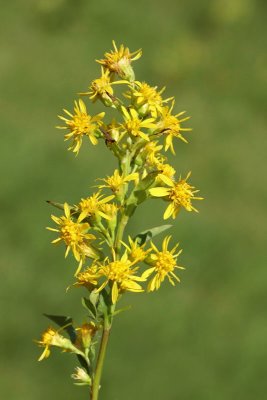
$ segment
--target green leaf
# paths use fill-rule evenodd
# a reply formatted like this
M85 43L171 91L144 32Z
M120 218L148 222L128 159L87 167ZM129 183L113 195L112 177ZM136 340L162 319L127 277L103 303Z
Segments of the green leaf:
M56 208L62 210L64 210L64 204L47 200L46 202ZM75 207L71 207L71 206L69 207L72 214L73 214L77 213L77 209Z
M109 306L108 303L107 294L105 290L103 290L100 295L99 300L98 311L103 315L108 315Z
M92 291L89 296L89 298L82 297L82 304L89 312L90 316L94 319L98 318L97 317L97 305L99 301L99 293L97 293L94 291Z
M74 343L76 339L76 332L73 326L73 321L71 317L64 316L52 315L44 313L43 315L49 319L54 322L59 326L65 330L68 334L72 343Z
M55 202L48 200L46 202L51 205L55 207L56 208L61 209L59 210L64 210L64 205L60 203Z
M133 307L130 305L128 306L127 306L123 308L119 309L114 312L113 311L113 316L115 316L125 311L127 311L131 309Z
M173 226L170 224L165 224L167 225L163 225L152 228L142 232L135 236L134 240L137 240L137 242L139 245L140 246L157 235L160 234L166 230L171 228Z
M131 194L126 202L126 205L128 209L128 215L132 215L134 210L137 205L142 203L143 202L149 197L149 193L148 190L153 183L155 182L155 178L159 173L159 171L155 171L148 174L145 178L141 180Z

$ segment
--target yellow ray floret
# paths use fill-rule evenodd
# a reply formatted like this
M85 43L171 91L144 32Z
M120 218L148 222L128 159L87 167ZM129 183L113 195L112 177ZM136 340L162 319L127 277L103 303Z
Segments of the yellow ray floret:
M125 184L131 181L138 181L138 177L139 177L138 173L132 173L128 175L124 176L119 174L119 171L116 169L113 174L113 175L101 180L102 180L107 184L98 186L100 189L103 188L107 188L111 189L114 193L118 192L123 186Z
M131 91L126 93L125 97L132 99L136 107L141 110L143 115L147 114L151 114L152 118L157 118L162 113L164 104L173 98L170 98L163 100L161 95L165 89L164 87L159 91L157 91L157 87L151 87L145 82L134 81L134 85L130 86Z
M87 223L74 222L71 216L70 209L69 205L65 202L64 207L65 216L59 217L51 215L52 220L58 225L59 225L58 229L50 228L46 228L51 231L58 232L60 236L56 239L51 242L53 243L57 243L61 241L65 242L66 248L65 256L66 258L70 250L72 250L74 256L77 261L82 261L86 255L93 251L90 245L90 241L96 239L94 235L87 233L90 227L91 226Z
M159 151L162 150L163 146L162 145L158 145L158 142L156 141L150 141L152 142L148 142L143 148L141 152L141 155L142 157L145 161L147 165L153 165L153 166L159 162L158 158L159 156Z
M160 179L170 188L164 187L157 187L149 189L150 195L157 197L161 197L170 203L167 208L164 214L164 219L171 217L175 219L182 206L188 211L194 211L198 212L198 210L192 205L191 200L202 200L203 198L195 196L195 193L199 192L199 190L195 190L194 186L191 186L187 181L191 174L189 171L185 179L181 179L177 182L175 182L163 174L159 174Z
M104 70L103 66L101 68L101 77L96 79L92 81L88 92L82 93L79 94L84 95L89 95L89 98L94 102L98 99L106 101L109 104L113 103L114 98L112 85L116 84L127 83L129 82L125 81L122 80L120 81L111 82L110 70Z
M128 245L122 241L121 242L124 246L126 249L128 254L128 258L134 263L140 262L144 260L147 256L151 250L152 249L145 250L144 248L146 244L145 243L141 246L138 245L137 239L135 240L133 240L129 235L128 237L129 245Z
M168 250L168 246L171 236L167 236L163 241L162 247L161 251L157 249L155 245L151 242L153 253L149 255L149 261L146 262L152 266L152 267L147 270L143 273L142 277L146 279L152 275L153 275L152 279L149 281L147 289L149 291L159 290L161 284L167 276L170 283L174 286L175 282L181 282L174 272L175 269L183 269L185 268L177 265L177 259L183 250L179 250L175 255L178 245L178 243L172 250Z
M158 124L158 128L161 133L165 135L165 152L170 148L171 152L175 154L173 143L173 139L174 137L178 138L187 143L187 140L183 137L182 132L187 131L191 131L191 128L185 128L181 127L181 124L191 118L187 117L180 119L181 116L185 114L185 110L175 115L171 115L174 105L174 100L171 107L164 107L162 110L161 120Z
M103 198L103 194L102 196L100 192L98 192L93 194L93 195L89 197L84 199L82 198L78 206L80 213L78 220L79 221L81 221L88 217L98 218L100 217L104 218L108 220L110 219L110 216L105 213L101 210L101 206L114 198L114 195L108 196Z
M149 141L149 135L143 132L143 129L154 129L156 128L156 124L154 123L155 119L153 118L140 119L138 114L136 110L132 108L131 107L129 111L123 106L121 108L123 113L124 121L125 121L122 125L123 130L131 135L131 136L136 137L140 137L147 141Z
M161 182L162 181L161 178L162 175L165 176L170 179L173 180L176 172L174 168L169 164L165 164L165 163L158 162L156 165L157 170L161 173L156 177L156 181L159 182L157 181Z
M86 106L80 98L79 101L75 101L74 112L73 114L67 110L62 110L67 114L69 118L62 116L57 116L65 122L66 126L59 126L56 128L63 129L69 129L71 132L65 135L65 140L72 139L72 145L67 149L72 151L78 154L78 153L82 144L82 140L84 136L87 136L93 145L96 145L98 142L96 135L97 130L102 124L102 119L106 113L102 112L94 116L90 116L87 112Z
M99 275L104 278L104 282L101 285L97 290L99 292L105 288L109 284L111 288L111 294L112 304L116 303L120 294L125 291L137 292L141 292L144 290L138 282L147 280L144 278L136 275L139 267L131 268L135 264L129 260L125 252L120 260L115 260L115 255L113 252L114 261L110 262L107 260L105 264L100 264L98 272Z
M91 290L95 286L97 286L100 275L98 273L98 266L95 264L91 265L93 266L88 267L83 271L78 273L76 276L77 281L72 285L77 286L82 286L86 287Z
M140 58L142 54L142 50L140 49L136 51L131 53L129 49L129 48L123 46L122 44L118 49L115 42L114 39L112 42L114 49L109 52L104 53L105 59L99 60L96 61L99 63L109 70L109 71L117 73L119 75L124 77L124 71L131 63L131 62L136 60Z

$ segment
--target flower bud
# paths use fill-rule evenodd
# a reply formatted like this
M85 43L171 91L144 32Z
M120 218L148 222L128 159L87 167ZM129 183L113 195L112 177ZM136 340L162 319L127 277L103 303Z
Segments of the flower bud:
M93 322L89 322L91 323L84 323L81 327L76 329L78 332L78 341L81 342L84 349L89 349L91 342L91 341L95 334L98 328L97 327Z
M90 377L84 369L79 367L76 367L75 370L75 374L74 372L71 376L74 380L81 381L74 384L78 385L91 385L91 379Z
M132 66L131 68L130 60L126 58L122 58L118 63L118 70L117 72L118 74L121 78L131 82L134 82L135 78L135 76Z

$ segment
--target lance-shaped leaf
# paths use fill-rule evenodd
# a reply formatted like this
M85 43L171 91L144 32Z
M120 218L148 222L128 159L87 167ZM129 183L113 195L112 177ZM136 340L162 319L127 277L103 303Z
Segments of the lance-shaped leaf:
M63 210L64 210L64 204L48 200L46 200L47 203L58 209ZM71 207L71 206L69 207L72 214L73 214L77 213L77 209L75 207Z
M97 307L99 300L99 293L95 293L97 292L94 290L90 293L89 298L83 297L82 300L82 305L88 310L89 314L92 319L97 319L98 312L97 311Z
M126 203L126 206L135 205L137 205L143 202L149 195L148 190L151 185L155 182L155 178L159 173L159 171L155 171L150 173L147 176L139 182L129 197Z
M157 235L160 234L166 230L171 228L173 226L170 224L166 224L164 225L158 226L144 231L135 236L134 240L138 240L137 241L140 247L142 245L149 240L150 240Z
M159 171L155 171L150 173L145 177L145 178L141 180L132 192L127 200L125 204L126 206L126 214L130 217L132 216L135 211L136 207L143 202L149 197L149 192L148 190L155 181L155 177L159 174Z

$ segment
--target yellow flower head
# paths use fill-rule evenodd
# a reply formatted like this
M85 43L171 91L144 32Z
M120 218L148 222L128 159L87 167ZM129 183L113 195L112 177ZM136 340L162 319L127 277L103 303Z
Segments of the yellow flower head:
M98 266L95 264L91 265L93 266L88 267L83 271L78 273L76 276L77 281L74 284L74 286L83 286L89 289L89 290L93 290L91 289L98 284L98 280L99 276L98 271Z
M69 129L71 132L65 135L65 140L72 139L72 144L68 150L72 150L73 152L78 154L82 143L83 136L87 136L90 140L93 145L97 145L98 141L96 137L96 133L98 129L102 124L102 121L101 121L105 114L104 112L100 113L95 116L91 116L87 114L87 110L85 104L80 98L79 101L75 101L74 111L73 115L68 111L64 109L64 112L71 118L67 118L63 116L57 116L65 122L66 126L59 126L56 128L63 129Z
M61 241L64 241L67 247L66 248L65 256L66 258L70 250L72 250L74 256L77 261L81 261L84 257L86 253L90 250L90 241L96 239L94 235L86 233L91 226L87 223L83 223L72 221L69 205L65 202L64 207L65 216L58 217L51 215L52 220L59 225L59 229L47 228L52 231L59 232L60 237L52 241L52 243L57 243Z
M111 82L111 78L109 70L105 70L102 66L101 69L101 77L94 80L92 82L89 88L89 91L84 93L79 93L82 95L89 95L89 98L94 102L98 99L99 99L107 106L111 106L115 103L113 102L117 99L113 96L113 90L112 85L116 84L127 83L127 81L121 81Z
M157 181L161 181L161 175L163 175L172 180L173 180L174 177L176 172L174 168L171 165L158 162L156 165L157 168L160 173L156 179Z
M120 77L124 79L128 79L133 80L132 72L130 66L131 62L136 60L140 58L142 54L141 49L131 53L128 48L121 45L119 49L117 47L114 40L112 42L114 50L104 53L105 59L99 60L96 61L101 64L111 72L117 73Z
M100 210L105 214L111 219L114 219L112 218L116 217L118 210L118 206L114 203L105 203L100 206Z
M65 350L69 349L70 341L63 336L59 334L57 330L56 330L52 327L50 327L45 331L43 333L40 341L36 341L40 346L44 347L44 351L43 352L39 358L38 361L42 361L44 359L49 357L51 350L50 352L50 347L52 346L56 346L61 348Z
M78 206L80 213L80 217L79 215L78 221L81 221L87 217L100 218L102 217L109 220L110 218L109 216L102 211L101 210L101 206L109 201L115 197L113 195L103 198L103 194L102 196L99 191L95 193L91 196L85 199L82 198Z
M110 74L108 70L104 71L103 67L102 69L101 67L101 77L96 79L92 81L89 93L90 97L91 100L95 101L99 98L101 99L105 98L108 100L112 99L113 95L113 91L110 80Z
M119 172L116 168L113 175L108 177L105 179L100 179L102 180L107 184L98 186L100 188L104 188L106 187L110 189L115 193L119 191L123 186L125 184L131 181L137 181L139 176L138 173L134 173L124 176L119 174Z
M135 109L131 108L130 107L129 113L126 108L122 106L123 115L124 119L125 122L122 124L122 128L133 137L140 137L147 141L149 141L149 136L142 131L142 129L154 129L156 128L156 124L154 122L154 118L140 119L138 114Z
M129 235L128 237L129 245L123 242L122 243L125 247L127 250L129 260L134 264L142 261L146 258L151 249L146 250L144 249L145 245L144 243L142 246L139 246L136 239L135 242Z
M157 249L155 245L151 241L151 246L154 251L149 257L150 260L148 262L152 267L145 271L142 276L147 279L150 275L154 274L153 278L152 278L148 284L147 290L150 291L158 290L161 284L164 280L166 276L169 281L174 287L175 281L180 282L180 279L175 275L174 270L177 269L185 269L182 267L176 265L177 257L181 254L182 250L175 254L178 244L171 250L168 250L168 246L171 236L167 236L163 241L162 247L161 251Z
M148 142L142 150L141 154L143 158L144 159L145 159L147 165L155 165L159 162L158 158L159 154L158 155L159 151L164 147L162 145L158 145L158 142L156 141L150 141L152 142Z
M191 200L202 200L203 198L199 197L195 197L195 193L199 192L199 190L193 190L196 189L187 182L187 181L191 174L191 172L189 172L184 180L180 178L179 182L174 182L166 176L161 174L159 176L161 179L169 188L163 187L157 187L149 189L150 195L157 197L161 197L170 202L164 214L164 219L168 219L170 217L175 218L182 207L183 207L188 211L194 211L198 212L198 210L192 205Z
M187 140L183 137L181 132L186 131L191 131L191 128L182 128L180 123L187 121L191 117L187 117L180 119L180 118L185 112L185 110L173 116L171 113L174 106L174 100L170 109L168 107L164 107L162 111L161 120L158 124L158 130L166 136L165 143L165 152L170 148L172 153L175 154L173 143L173 137L176 137L187 143Z
M144 116L145 115L150 113L153 118L157 118L161 114L163 110L163 104L171 99L170 98L165 100L162 99L161 95L166 88L161 89L158 93L157 87L152 87L147 84L148 83L136 81L134 83L135 85L132 91L126 93L125 96L128 98L132 98L136 106Z
M103 127L102 131L105 132L105 137L106 141L113 142L117 142L120 140L121 134L121 125L114 119L112 119L111 123L103 126Z
M142 292L143 290L141 286L136 281L145 281L145 279L135 275L139 267L131 268L134 263L129 260L125 252L120 260L115 260L111 262L108 261L107 264L100 265L98 273L101 276L105 278L105 280L101 286L99 287L97 291L101 291L105 288L108 283L111 287L111 296L113 304L117 302L120 293L125 291L138 292Z

